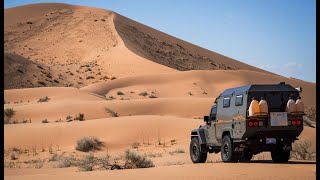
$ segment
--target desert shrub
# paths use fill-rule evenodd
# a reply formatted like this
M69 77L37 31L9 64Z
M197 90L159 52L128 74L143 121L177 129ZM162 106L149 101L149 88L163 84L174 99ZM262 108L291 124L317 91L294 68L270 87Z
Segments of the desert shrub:
M192 96L193 94L190 92L187 93Z
M162 157L162 153L157 153L150 152L143 154L147 157L154 158L158 157Z
M18 159L17 156L17 152L14 151L10 153L10 158L11 160L15 160Z
M140 96L147 96L148 94L148 93L144 91L144 92L139 93Z
M77 161L75 157L71 156L63 156L59 158L58 161L58 167L60 168L69 167L76 166L77 163L75 162Z
M53 161L59 161L61 157L61 156L56 153L52 153L48 160L48 162Z
M34 167L38 169L42 168L44 164L44 160L38 159L39 160L35 160L34 163Z
M158 98L158 97L154 95L150 95L149 98Z
M106 108L106 111L113 117L119 117L119 114L115 112L111 109L110 108Z
M85 119L84 118L84 114L83 113L79 113L75 118L75 120L84 121Z
M92 171L94 166L95 166L96 160L93 154L94 153L90 153L87 155L82 159L78 161L77 165L81 171Z
M302 140L295 142L292 149L291 156L292 159L303 160L311 160L315 159L315 157L316 153L312 151L311 146L311 141L305 140Z
M139 142L135 142L132 144L132 148L135 149L139 147L140 145L140 143Z
M6 124L10 123L10 120L15 116L16 112L13 108L6 108L4 111L4 124Z
M42 123L48 123L50 122L46 119L42 120Z
M181 153L185 153L185 150L181 149L177 149L168 153L171 155Z
M82 138L78 140L77 140L75 148L77 150L85 152L97 150L100 150L103 145L103 141L102 143L98 138L94 137L84 137Z
M111 80L117 79L116 78L116 77L112 77Z
M124 169L128 169L143 168L147 168L154 167L154 165L152 161L148 159L144 156L136 153L137 152L130 151L129 149L125 151L124 159L125 163L124 165Z
M124 95L124 93L120 91L119 92L118 90L117 95Z
M68 115L67 117L66 115L66 120L71 120L72 118L72 116Z
M173 139L174 140L170 140L171 144L172 145L177 144L177 140Z
M43 97L38 100L38 103L47 102L51 99L47 96Z

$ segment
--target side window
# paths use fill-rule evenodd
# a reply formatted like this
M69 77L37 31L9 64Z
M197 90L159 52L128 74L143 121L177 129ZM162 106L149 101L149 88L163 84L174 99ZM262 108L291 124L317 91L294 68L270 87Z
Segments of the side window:
M223 100L223 108L230 107L230 97L224 97Z
M215 105L211 110L210 115L210 119L214 121L216 120L217 107Z
M236 98L235 102L235 106L242 106L243 102L243 95L237 95Z

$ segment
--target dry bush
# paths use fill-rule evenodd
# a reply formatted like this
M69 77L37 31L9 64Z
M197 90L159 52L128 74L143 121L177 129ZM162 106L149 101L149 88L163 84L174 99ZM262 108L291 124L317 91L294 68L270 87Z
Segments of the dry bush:
M6 108L4 111L4 124L9 124L11 119L15 116L16 112L13 108Z
M177 140L173 139L174 140L170 140L171 144L172 145L177 144Z
M105 108L108 113L113 117L119 117L119 114L115 112L111 109L109 108Z
M154 95L150 95L149 98L158 98L158 97Z
M124 165L124 169L130 169L143 168L147 168L154 167L154 165L152 161L148 159L144 156L136 153L137 152L130 151L129 149L125 151L124 159L125 163Z
M45 97L39 99L38 102L38 103L47 102L51 99L47 97L49 96L45 96Z
M58 167L61 168L76 166L76 158L73 156L62 156L58 158Z
M48 123L50 122L46 119L42 120L42 123Z
M75 148L77 150L85 152L97 150L99 150L104 146L103 142L101 142L98 138L94 137L84 137L82 138L78 140L77 140Z
M144 91L144 92L139 93L140 96L145 96L150 95L148 93Z
M10 158L11 160L15 160L18 159L17 156L17 152L13 151L14 152L10 152Z
M117 95L124 95L124 93L120 91L119 92L118 90Z
M177 149L173 151L170 151L169 154L171 155L181 153L185 153L185 150L181 149Z
M134 142L132 145L132 147L133 149L137 149L141 144L138 142Z
M304 160L314 160L316 155L317 154L313 151L312 150L311 145L311 141L305 140L301 140L294 143L293 146L291 154L291 159Z
M162 157L162 153L157 153L150 152L143 154L147 157L154 158L158 157Z

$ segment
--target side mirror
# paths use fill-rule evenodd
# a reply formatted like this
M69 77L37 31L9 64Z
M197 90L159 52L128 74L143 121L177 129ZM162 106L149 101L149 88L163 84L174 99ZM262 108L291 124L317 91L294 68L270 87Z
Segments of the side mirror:
M210 121L209 116L204 116L204 121L208 123Z
M296 89L300 92L302 92L302 87L296 87L298 88L294 88Z

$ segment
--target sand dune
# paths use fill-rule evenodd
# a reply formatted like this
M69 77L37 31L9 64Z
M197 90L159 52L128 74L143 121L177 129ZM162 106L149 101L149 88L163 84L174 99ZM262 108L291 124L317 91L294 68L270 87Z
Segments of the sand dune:
M200 71L192 71L168 73L156 75L142 76L136 76L123 78L110 82L104 82L92 84L80 89L102 95L110 96L110 95L114 96L119 91L124 92L129 95L131 91L138 92L146 91L150 94L153 90L158 97L210 97L215 98L223 91L228 88L251 84L271 84L278 83L283 81L295 87L302 87L303 91L301 95L306 105L314 107L316 103L314 97L316 94L315 87L315 83L310 83L282 77L274 75L251 71L243 70L225 71L221 70L211 71Z
M59 75L59 83L49 83L55 79L48 78L45 86L66 86L81 87L96 82L106 81L113 77L123 77L133 75L141 75L174 72L178 70L206 69L221 70L228 70L245 69L260 72L271 73L199 47L133 21L120 15L107 10L95 8L86 7L55 3L41 3L22 6L6 9L4 15L5 20L4 45L6 51L18 54L31 60L36 63L44 65L51 69L52 73ZM22 88L16 85L14 88Z

